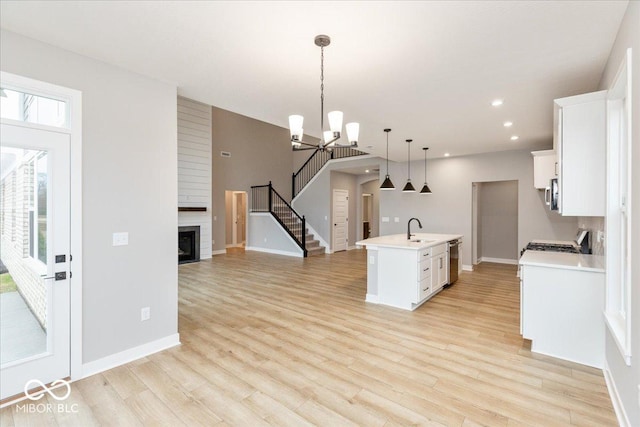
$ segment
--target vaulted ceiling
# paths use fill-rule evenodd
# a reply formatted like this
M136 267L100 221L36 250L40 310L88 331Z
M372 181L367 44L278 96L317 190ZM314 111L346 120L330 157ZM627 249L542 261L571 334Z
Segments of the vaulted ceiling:
M2 28L177 85L180 95L287 128L289 114L305 115L305 133L320 136L320 49L312 42L317 34L328 34L333 41L325 50L325 111L342 109L346 121L357 121L361 123L360 146L373 154L384 155L385 141L384 127L390 127L390 159L406 159L406 138L413 138L412 159L422 158L422 146L430 146L429 157L520 149L550 148L552 137L552 99L596 90L628 1L377 1L373 2L293 1L146 1L136 2L102 1L1 1L0 20ZM490 106L493 99L504 99L501 107ZM503 126L505 120L514 123L509 129Z

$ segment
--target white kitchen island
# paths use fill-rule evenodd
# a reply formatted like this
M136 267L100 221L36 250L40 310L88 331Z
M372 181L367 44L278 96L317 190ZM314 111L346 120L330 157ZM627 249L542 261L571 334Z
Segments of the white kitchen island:
M605 291L604 256L551 252L542 252L526 250L520 260L521 333L525 339L531 340L531 351L548 355L603 369L605 342L605 327L603 318Z
M357 246L365 246L367 250L367 289L366 302L382 304L408 310L414 310L441 290L444 285L448 283L449 258L448 241L460 239L462 235L415 233L409 241L406 234L383 236L367 239L356 242Z

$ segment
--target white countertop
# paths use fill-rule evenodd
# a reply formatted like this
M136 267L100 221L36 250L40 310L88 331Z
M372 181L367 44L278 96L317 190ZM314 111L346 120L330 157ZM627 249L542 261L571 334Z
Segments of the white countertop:
M383 247L418 250L429 247L435 246L449 241L458 239L464 236L457 234L445 234L423 233L412 233L412 237L411 240L423 240L420 242L412 242L407 239L407 234L401 234L381 236L367 239L356 242L356 246L379 247Z
M519 265L527 265L554 268L569 269L601 273L605 273L605 256L566 253L546 251L538 251L526 250L520 259Z

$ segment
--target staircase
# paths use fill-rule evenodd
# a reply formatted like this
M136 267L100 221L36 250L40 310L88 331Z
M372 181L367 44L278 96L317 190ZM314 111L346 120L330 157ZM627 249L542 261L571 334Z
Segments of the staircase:
M278 216L287 229L294 230L295 239L302 242L302 228L299 224L298 218L294 215L286 210L282 210L279 212L274 212L276 216ZM314 234L310 233L308 228L305 226L304 231L305 235L304 240L307 256L311 256L323 254L325 253L325 247L320 245L319 240L315 239Z
M304 257L321 254L325 253L325 247L320 245L319 241L315 239L306 226L306 221L304 216L300 216L280 195L273 187L270 181L268 185L254 186L251 187L251 212L269 212L283 228L296 242L303 251Z
M270 181L269 185L251 186L251 212L269 212L283 228L295 241L303 251L304 257L325 254L325 249L306 226L305 216L300 216L280 195L273 187ZM316 150L296 173L292 177L292 199L302 190L323 167L329 160L364 155L368 154L350 147L335 147L329 150Z
M330 150L316 150L300 168L297 172L293 173L292 180L292 200L302 190L323 167L330 160L364 155L368 154L350 147L336 147Z

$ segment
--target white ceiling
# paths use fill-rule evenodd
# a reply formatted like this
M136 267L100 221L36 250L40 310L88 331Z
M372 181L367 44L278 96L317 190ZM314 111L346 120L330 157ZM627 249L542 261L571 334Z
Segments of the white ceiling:
M405 139L412 138L412 159L420 159L423 146L430 146L429 157L520 149L550 148L552 133L552 99L596 90L628 1L450 1L302 2L144 1L138 2L94 1L1 1L0 20L2 28L177 85L180 95L287 128L289 114L304 114L306 133L319 136L319 77L320 51L313 41L316 34L328 34L333 42L325 50L325 111L344 110L345 122L357 121L361 123L360 146L373 154L384 155L385 139L383 128L390 127L390 159L406 159ZM504 98L504 105L496 109L489 104L495 98ZM507 119L515 124L509 130L501 125ZM515 142L509 139L513 133L521 138Z

